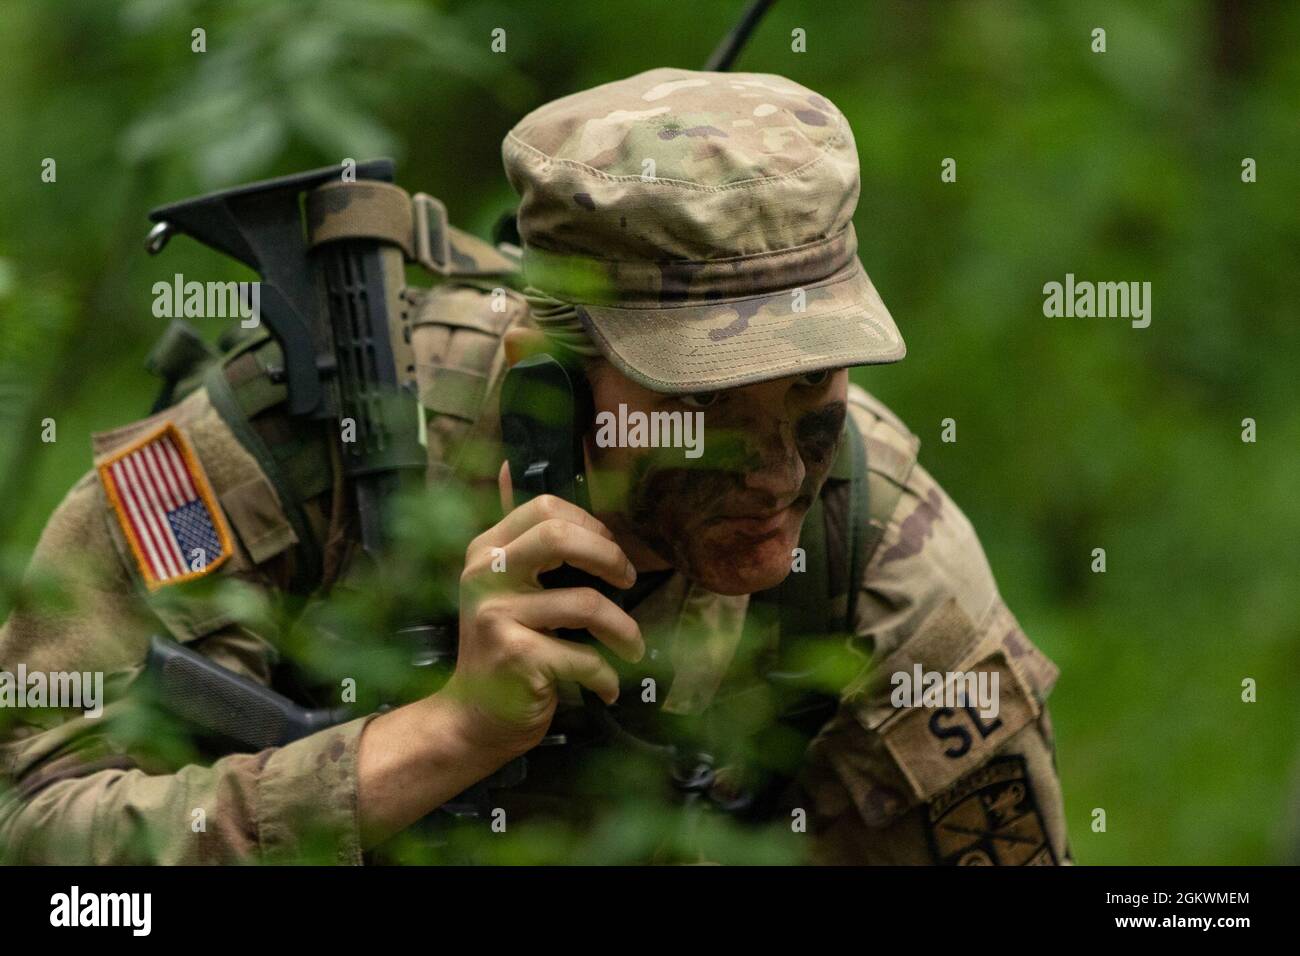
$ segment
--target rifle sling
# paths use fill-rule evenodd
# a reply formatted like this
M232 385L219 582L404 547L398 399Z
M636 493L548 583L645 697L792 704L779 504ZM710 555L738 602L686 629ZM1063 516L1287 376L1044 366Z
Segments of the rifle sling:
M444 203L422 192L412 196L395 184L371 180L330 183L312 190L306 198L309 245L313 248L328 242L361 239L375 240L399 247L407 261L417 263L433 274L445 277L495 276L518 272L517 264L494 245L450 224Z

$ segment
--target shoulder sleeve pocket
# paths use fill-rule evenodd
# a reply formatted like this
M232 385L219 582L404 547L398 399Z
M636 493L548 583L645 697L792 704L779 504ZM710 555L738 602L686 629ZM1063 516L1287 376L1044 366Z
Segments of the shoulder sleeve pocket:
M256 475L224 492L220 497L220 504L254 565L262 564L298 542L298 538L284 514L274 491L265 477Z

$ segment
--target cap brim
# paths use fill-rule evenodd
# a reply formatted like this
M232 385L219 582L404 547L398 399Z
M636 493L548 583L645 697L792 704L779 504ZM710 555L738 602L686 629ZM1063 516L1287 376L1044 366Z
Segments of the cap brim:
M860 261L856 259L829 279L803 287L802 311L796 289L725 301L695 302L634 309L587 304L578 308L586 329L604 356L627 377L656 393L679 394L726 389L838 367L891 363L905 357L904 341Z

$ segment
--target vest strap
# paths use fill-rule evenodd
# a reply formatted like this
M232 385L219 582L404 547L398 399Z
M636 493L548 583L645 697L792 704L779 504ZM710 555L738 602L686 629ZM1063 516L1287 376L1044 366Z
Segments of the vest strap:
M486 372L464 368L448 366L438 366L431 369L426 381L422 382L419 399L422 406L429 411L450 416L471 423L478 419L487 393L488 377Z
M848 528L851 540L847 566L848 571L846 599L842 621L843 630L854 634L856 627L856 612L865 566L883 534L884 524L876 528L872 508L873 502L880 508L886 508L885 521L894 505L882 499L869 484L866 443L849 415L849 441L851 458L851 478L848 517Z
M287 518L299 541L291 590L300 594L312 593L319 583L323 569L321 547L302 509L302 502L282 471L278 460L251 422L222 364L216 364L208 371L204 383L213 406L243 446L252 454L274 489Z
M287 399L287 386L280 379L282 353L277 343L268 337L229 356L226 362L226 378L245 418L262 438L300 502L308 501L332 487L334 471L327 444L328 438L310 423L291 423L286 419L261 415Z

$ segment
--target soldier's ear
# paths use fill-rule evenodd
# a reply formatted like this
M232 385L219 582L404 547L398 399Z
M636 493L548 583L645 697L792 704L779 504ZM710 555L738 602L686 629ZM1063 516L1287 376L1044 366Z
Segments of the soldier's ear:
M547 342L545 334L539 330L516 326L508 330L503 337L503 344L507 366L513 366L524 359L536 354L546 351Z

